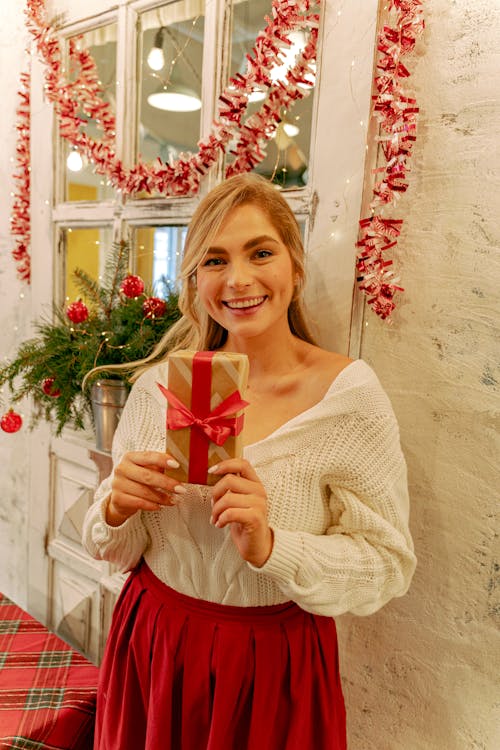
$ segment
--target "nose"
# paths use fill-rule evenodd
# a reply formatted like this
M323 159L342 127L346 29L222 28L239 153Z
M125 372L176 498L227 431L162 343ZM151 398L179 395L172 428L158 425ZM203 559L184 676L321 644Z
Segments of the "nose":
M251 285L253 281L251 271L244 259L240 259L236 260L233 260L230 265L228 270L227 279L226 279L228 287L235 289L239 289L247 287Z

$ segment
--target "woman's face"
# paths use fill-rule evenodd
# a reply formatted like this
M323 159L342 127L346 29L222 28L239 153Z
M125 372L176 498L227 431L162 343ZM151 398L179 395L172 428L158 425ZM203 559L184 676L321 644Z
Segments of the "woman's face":
M228 339L251 338L264 334L279 335L280 330L289 331L287 312L293 294L296 275L288 248L283 243L278 232L264 211L254 204L244 204L231 211L197 270L197 289L200 300L211 317L228 331Z

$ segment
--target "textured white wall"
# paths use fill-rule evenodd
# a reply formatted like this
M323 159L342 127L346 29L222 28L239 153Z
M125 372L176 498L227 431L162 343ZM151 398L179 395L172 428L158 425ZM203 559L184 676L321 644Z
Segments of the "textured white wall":
M17 280L14 263L10 255L13 245L10 233L10 216L13 162L16 141L15 122L19 73L26 67L27 58L24 52L27 39L24 24L23 3L12 3L2 9L2 21L0 33L0 58L2 115L0 119L0 182L1 188L0 211L0 361L14 353L19 342L29 336L29 325L31 318L29 286ZM24 429L13 435L0 432L0 590L23 605L26 600L27 516L29 481L29 442ZM8 407L9 403L5 393L0 399L0 411L2 415Z
M419 564L410 593L368 619L342 618L343 666L350 717L350 750L497 750L500 746L500 642L499 447L499 269L500 158L499 139L500 105L499 71L500 7L498 0L428 0L425 5L427 26L421 54L412 62L413 84L422 110L409 190L394 212L405 219L406 229L397 254L406 290L390 328L368 311L362 341L362 356L374 367L390 395L400 422L402 439L408 462L412 504L412 524Z
M498 674L500 670L500 567L498 537L498 369L498 232L500 159L498 155L500 2L493 0L426 0L427 29L421 54L412 64L421 117L410 189L397 207L396 216L405 218L406 228L397 253L406 289L390 328L368 312L362 340L362 356L374 366L391 397L401 425L402 440L408 461L412 500L412 527L420 563L410 593L370 618L340 617L342 664L349 718L350 750L496 750L500 745ZM0 177L4 192L0 207L0 356L6 356L29 331L29 300L18 299L24 287L17 282L10 256L8 214L17 84L24 41L22 4L12 3L4 8L0 42L0 61L3 116L0 120ZM26 520L29 474L25 432L12 437L0 433L0 589L23 604L26 594Z

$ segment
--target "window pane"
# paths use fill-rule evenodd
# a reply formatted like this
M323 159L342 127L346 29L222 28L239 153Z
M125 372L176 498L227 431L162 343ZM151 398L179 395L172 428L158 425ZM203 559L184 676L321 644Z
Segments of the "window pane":
M200 134L201 86L204 31L204 0L180 0L144 13L140 17L140 88L138 112L139 121L137 151L144 161L150 162L158 157L165 162L176 160L183 151L196 152Z
M310 149L314 88L311 84L312 91L304 99L296 101L288 111L282 111L282 120L273 139L267 142L266 147L267 156L254 170L285 188L301 187L307 184ZM258 32L266 27L265 15L271 15L271 0L233 0L233 25L232 38L231 77L238 72L245 75L247 68L246 53L251 54ZM271 72L273 80L283 77L288 69L293 66L297 55L307 42L307 35L302 32L292 32L293 47L287 55L283 65ZM260 109L265 96L261 93L260 100L250 101L247 111L248 116ZM260 93L256 91L253 98L257 99Z
M160 295L164 293L164 286L172 287L176 286L181 264L185 239L187 231L187 225L177 224L175 225L153 226L141 226L134 230L133 242L135 265L135 271L144 281L147 287L151 287Z
M74 82L81 73L79 65L70 55L70 45L74 44L79 49L88 51L96 65L96 70L102 89L102 99L110 105L111 113L115 115L116 91L116 46L117 28L115 23L70 38L67 44L68 78ZM65 179L64 184L64 201L95 201L113 198L115 194L114 189L108 185L106 177L94 173L92 164L88 163L84 157L64 140L61 149ZM90 138L100 141L104 133L85 111L81 104L77 114L85 121L81 128Z
M65 250L65 266L63 297L68 303L80 298L88 302L76 285L73 273L76 268L82 269L93 279L98 281L104 270L106 255L112 248L112 227L94 227L90 228L70 228L62 230L62 234Z

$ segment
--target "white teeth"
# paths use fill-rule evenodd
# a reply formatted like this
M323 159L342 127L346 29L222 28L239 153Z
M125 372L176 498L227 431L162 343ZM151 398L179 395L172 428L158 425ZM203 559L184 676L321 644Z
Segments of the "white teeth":
M262 296L245 300L238 301L236 300L232 301L228 301L225 303L228 307L240 309L241 308L246 308L250 307L255 306L261 303L266 297Z

